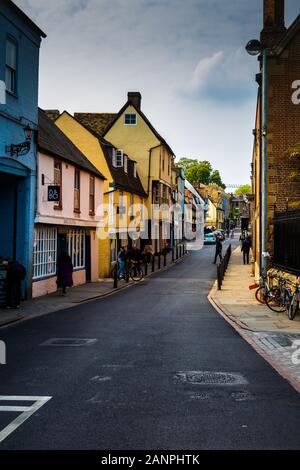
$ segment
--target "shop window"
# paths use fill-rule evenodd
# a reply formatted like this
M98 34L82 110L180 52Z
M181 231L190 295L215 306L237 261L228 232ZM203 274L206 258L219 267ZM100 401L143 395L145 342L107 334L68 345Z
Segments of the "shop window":
M33 279L37 279L56 274L57 254L57 231L56 227L39 226L35 228L35 233L33 255Z
M85 268L85 230L79 230L73 229L75 230L69 230L67 234L67 248L73 264L73 268L76 269Z

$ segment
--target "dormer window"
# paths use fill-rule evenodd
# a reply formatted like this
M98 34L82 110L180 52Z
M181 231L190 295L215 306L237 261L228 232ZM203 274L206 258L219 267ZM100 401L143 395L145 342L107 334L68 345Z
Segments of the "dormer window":
M128 159L127 155L124 155L124 172L127 173L128 173Z
M136 113L125 113L124 118L124 124L127 125L136 125L137 123L137 117Z
M116 167L123 167L123 161L124 159L123 150L119 149L113 149L113 166Z
M133 164L133 175L136 179L137 175L137 165L135 161Z

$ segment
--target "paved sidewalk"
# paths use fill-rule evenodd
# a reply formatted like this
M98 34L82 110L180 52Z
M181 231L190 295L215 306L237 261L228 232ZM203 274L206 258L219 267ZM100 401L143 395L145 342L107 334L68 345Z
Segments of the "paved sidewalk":
M242 265L242 256L239 246L232 254L231 260L222 286L222 290L218 291L216 282L208 297L216 309L266 360L300 392L300 364L297 364L300 354L296 355L300 349L300 317L299 312L294 321L290 321L285 313L274 313L267 306L259 304L255 298L255 290L249 290L249 286L255 283L254 278L251 274L251 265Z
M12 310L0 309L0 328L4 327L16 322L23 321L50 313L70 308L75 306L83 302L87 302L113 294L131 286L135 284L132 280L127 283L123 280L119 280L117 289L113 287L113 279L108 278L103 280L74 287L68 290L66 296L62 296L60 292L55 293L22 302L20 310ZM163 265L163 258L161 258L161 269L159 271L157 265L157 258L155 262L155 273L162 271L170 268L183 259L182 257L173 263L171 253L167 255L167 264L165 268ZM148 265L148 276L151 276L151 265Z

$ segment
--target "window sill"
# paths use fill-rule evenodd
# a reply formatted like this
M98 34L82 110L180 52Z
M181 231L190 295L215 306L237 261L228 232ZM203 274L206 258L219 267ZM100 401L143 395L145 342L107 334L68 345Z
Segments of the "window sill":
M6 93L10 96L16 99L18 99L18 95L14 92L7 90L6 89Z
M63 207L61 206L54 206L54 208L53 206L54 210L61 211L63 210Z

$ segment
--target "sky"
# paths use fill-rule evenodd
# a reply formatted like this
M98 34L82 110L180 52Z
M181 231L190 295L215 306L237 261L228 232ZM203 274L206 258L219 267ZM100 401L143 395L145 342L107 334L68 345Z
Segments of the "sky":
M15 0L16 4L29 15L48 36L42 43L40 59L40 80L39 103L42 108L73 112L117 112L127 100L127 91L140 91L142 95L142 109L160 134L166 139L178 158L182 156L210 161L215 169L219 169L222 179L227 185L249 183L257 89L255 78L258 68L257 59L249 56L245 51L245 46L249 39L257 38L262 28L262 0L50 0ZM300 12L299 0L286 0L286 22L288 26Z

